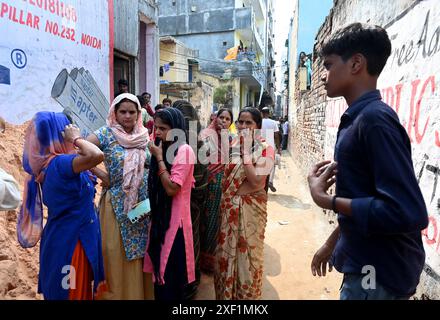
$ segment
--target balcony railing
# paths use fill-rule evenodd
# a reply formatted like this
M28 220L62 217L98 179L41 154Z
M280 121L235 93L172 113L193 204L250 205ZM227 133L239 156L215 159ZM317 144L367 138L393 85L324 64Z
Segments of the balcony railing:
M257 26L254 9L252 7L252 30L254 34L256 41L260 48L263 53L264 51L264 38L262 33Z

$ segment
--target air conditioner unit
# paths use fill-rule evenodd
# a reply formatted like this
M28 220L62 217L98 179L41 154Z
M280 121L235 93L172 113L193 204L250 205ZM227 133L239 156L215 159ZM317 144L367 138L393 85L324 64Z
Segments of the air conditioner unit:
M191 12L195 12L197 9L197 7L195 6L191 6Z

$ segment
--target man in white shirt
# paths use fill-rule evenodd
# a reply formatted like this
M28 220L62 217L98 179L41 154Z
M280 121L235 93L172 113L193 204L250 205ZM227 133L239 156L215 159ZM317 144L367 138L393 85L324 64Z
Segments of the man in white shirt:
M14 178L10 175L0 168L0 210L6 210L4 211L16 209L20 203L21 197L18 185Z
M283 124L282 125L283 136L282 137L282 149L285 150L287 149L288 136L289 126L288 119L286 115L286 118Z
M270 111L268 107L264 107L261 112L263 116L262 127L261 131L263 137L269 145L273 147L279 154L281 150L280 141L280 136L278 124L276 121L269 118ZM269 179L268 187L272 192L276 192L276 188L274 187L273 182L275 171L275 166L273 166Z

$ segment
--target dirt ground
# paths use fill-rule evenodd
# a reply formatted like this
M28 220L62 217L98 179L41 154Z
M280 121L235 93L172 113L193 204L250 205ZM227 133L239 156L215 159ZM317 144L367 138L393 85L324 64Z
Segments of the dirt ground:
M37 284L39 249L39 245L29 249L22 249L18 243L16 233L16 226L18 210L0 212L0 300L42 299L40 295L36 293L37 289ZM25 177L21 159L22 157L24 136L28 123L18 126L13 126L7 123L5 132L0 132L0 167L15 177L19 184L21 191L23 191L23 185Z
M281 168L276 169L274 184L277 189L274 193L269 191L268 214L268 219L265 236L265 260L262 299L273 300L324 300L339 299L339 289L343 276L334 270L325 277L314 277L311 272L310 265L313 255L326 239L333 229L322 210L315 205L311 199L306 181L300 174L291 157L285 152L282 157ZM212 276L203 275L196 300L214 300L215 296Z

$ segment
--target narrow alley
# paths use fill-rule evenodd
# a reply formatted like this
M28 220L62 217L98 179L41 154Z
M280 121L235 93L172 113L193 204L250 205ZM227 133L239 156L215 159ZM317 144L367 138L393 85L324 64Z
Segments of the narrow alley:
M328 222L322 210L315 205L311 199L306 180L301 174L290 155L284 150L281 162L281 171L277 166L274 183L278 192L269 192L268 211L268 219L265 236L265 260L262 299L271 300L299 300L308 299L315 300L338 299L342 275L334 270L324 278L314 277L311 272L310 265L314 254L331 232L333 228ZM211 300L215 299L213 283L213 278L207 275L203 275L196 299L201 300Z
M165 301L212 300L274 300L277 305L282 300L340 300L374 299L440 300L440 0L164 0L49 0L33 1L1 0L0 7L0 300L149 300ZM322 247L313 264L313 270L330 256L344 275L334 270L323 277L313 276L311 263L315 254ZM215 289L213 274L202 274L197 288L198 270L213 271L215 265L219 281ZM275 176L259 169L277 162Z

